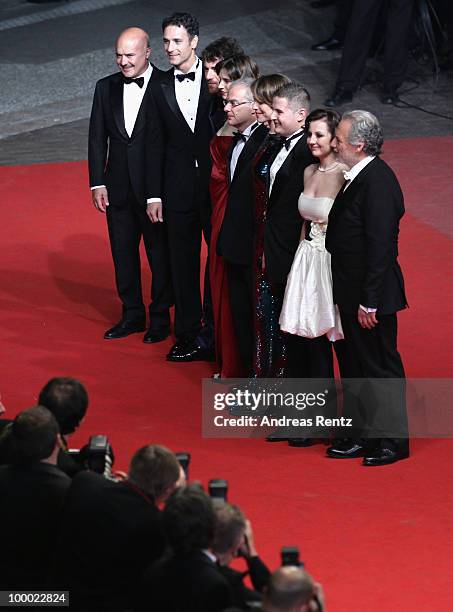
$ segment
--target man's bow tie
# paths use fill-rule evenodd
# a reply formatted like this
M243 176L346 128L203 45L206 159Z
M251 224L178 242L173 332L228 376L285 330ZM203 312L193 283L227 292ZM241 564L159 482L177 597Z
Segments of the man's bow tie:
M234 143L237 143L238 141L247 142L247 136L242 133L238 131L234 132L233 133L233 137Z
M195 72L188 72L190 73L183 74L183 73L175 75L179 82L183 82L186 79L193 81L195 80Z
M281 146L286 148L286 150L289 150L291 145L291 141L296 138L298 138L303 134L303 130L300 130L291 136L287 138L282 139L282 141Z
M127 77L123 76L123 80L125 84L128 84L133 83L137 84L139 88L142 88L144 84L144 77L140 77L136 78Z
M344 180L349 181L352 179L352 175L351 173L347 171L343 171Z

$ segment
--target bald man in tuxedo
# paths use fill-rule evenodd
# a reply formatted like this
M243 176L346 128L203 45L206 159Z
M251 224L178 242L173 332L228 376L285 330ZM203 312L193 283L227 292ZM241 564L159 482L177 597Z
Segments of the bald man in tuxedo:
M122 319L104 334L104 339L117 339L146 329L146 316L142 293L139 246L142 238L152 275L151 300L149 307L150 324L144 339L145 344L163 341L170 333L169 308L172 302L172 294L166 243L165 228L158 224L154 226L148 216L145 193L145 176L147 176L147 186L151 185L153 201L161 202L162 137L159 125L155 119L155 106L150 91L150 83L159 79L161 72L149 62L150 51L148 34L140 28L128 28L121 33L116 42L116 61L120 71L98 81L95 91L89 129L89 171L93 205L99 211L106 214L118 294L122 304ZM149 157L145 159L145 147Z

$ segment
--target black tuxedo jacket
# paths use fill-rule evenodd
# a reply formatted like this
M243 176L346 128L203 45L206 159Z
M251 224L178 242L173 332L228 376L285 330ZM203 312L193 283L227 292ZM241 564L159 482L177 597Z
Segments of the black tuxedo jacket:
M233 597L230 586L216 564L202 551L196 551L183 555L174 555L156 563L146 574L145 581L145 591L142 609L163 612L220 612L233 604Z
M399 222L404 213L403 195L397 179L390 167L377 156L358 175L346 190L342 189L336 197L329 216L326 240L326 249L331 253L334 301L346 313L355 314L360 304L366 307L377 308L378 314L384 315L393 313L407 306L401 269L397 261L398 247Z
M247 141L239 157L233 178L230 182L227 202L223 221L217 243L217 253L229 262L238 265L252 265L254 227L254 200L253 177L251 164L257 151L267 136L268 130L263 124L254 129ZM229 152L227 163L227 170L229 173L231 156L235 144L233 144Z
M126 131L124 120L123 97L123 78L120 72L114 74L97 81L90 120L88 155L90 186L107 185L110 205L121 204L127 198L130 184L137 200L145 206L145 174L149 197L161 197L162 154L163 150L160 125L156 118L156 112L154 102L150 93L152 83L158 81L162 72L154 67L130 138ZM146 145L147 160L145 164L145 143Z
M310 152L307 145L305 133L294 146L276 175L267 206L267 217L264 236L264 248L266 271L269 281L281 284L286 282L300 239L302 224L302 219L298 210L298 200L304 186L303 181L304 171L306 167L315 161Z
M214 134L214 130L210 117L212 98L208 90L206 79L202 77L195 127L194 133L189 127L180 109L176 98L174 69L172 68L163 74L161 79L152 83L152 91L158 112L158 116L165 144L165 155L163 173L163 192L165 196L163 200L163 206L173 211L186 211L191 209L194 204L196 177L199 176L199 186L203 192L203 199L209 197L209 182L211 170L211 161L209 147L210 142ZM152 197L152 185L148 185L147 197Z

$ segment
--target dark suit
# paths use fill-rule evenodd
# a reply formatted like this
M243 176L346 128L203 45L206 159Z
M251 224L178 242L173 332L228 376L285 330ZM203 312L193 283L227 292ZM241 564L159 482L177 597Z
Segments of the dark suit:
M130 609L139 592L143 570L151 563L159 558L166 546L159 511L152 501L140 490L123 482L116 483L92 472L83 472L73 479L63 515L60 538L65 557L59 559L54 574L52 584L71 591L71 599L76 608L99 612L105 610L113 611Z
M153 95L155 99L165 144L165 156L163 172L163 212L167 227L175 303L175 333L178 339L193 339L201 332L203 318L205 322L206 344L213 344L212 321L212 306L210 296L208 274L205 275L204 303L202 308L200 289L200 254L202 232L208 246L210 241L210 222L211 206L209 194L209 183L211 168L209 145L214 133L210 117L211 99L204 76L202 77L196 118L195 129L191 130L180 109L176 98L174 68L162 75L159 83L152 83ZM152 197L152 185L147 189L147 197Z
M305 133L295 144L277 173L269 196L264 236L264 253L267 279L269 280L277 310L276 316L277 320L282 306L287 279L300 241L303 221L298 209L298 200L304 188L304 172L306 167L316 161L308 147ZM285 339L287 359L286 372L287 377L300 378L318 377L327 378L333 377L333 362L331 346L326 337L312 339L286 334Z
M221 612L233 603L233 598L230 586L215 563L203 551L195 551L186 555L176 555L160 561L148 571L145 580L145 592L143 610L149 610L167 612Z
M286 282L300 239L302 224L302 219L298 210L298 199L304 187L303 177L305 168L315 161L308 149L306 135L303 135L292 148L276 175L268 201L264 238L264 250L266 266L266 274L270 282L286 286Z
M402 273L397 260L399 222L404 213L403 195L396 177L387 164L376 156L357 176L347 188L343 188L337 196L330 212L326 240L326 248L331 254L334 302L339 306L345 337L345 354L341 369L342 377L378 379L383 378L404 379L404 369L397 347L397 325L396 312L407 307ZM379 402L379 389L373 401L365 398L363 407L356 408L364 430L374 438L371 421L394 424L396 430L401 432L400 438L405 438L406 419L404 402ZM371 330L361 328L357 319L359 304L365 307L377 309L378 324ZM407 440L393 441L394 445L407 447Z
M252 274L254 234L254 210L253 206L254 198L252 164L255 154L267 136L268 129L262 124L252 132L239 156L233 177L230 181L228 196L224 217L217 243L217 254L225 259L228 281L230 302L236 338L244 367L246 371L251 371L253 352L253 284ZM229 171L232 152L236 143L233 142L228 158L227 166Z
M123 78L121 73L116 73L97 81L90 120L88 160L91 186L106 185L108 193L109 205L107 209L107 219L118 293L123 305L123 318L131 320L145 318L141 284L139 245L142 235L152 274L150 317L150 327L156 329L169 326L169 309L172 300L165 232L161 224L153 225L146 215L145 184L152 187L148 197L161 197L162 147L162 138L156 116L154 103L150 94L150 83L159 79L159 70L154 67L130 138L125 128L123 102ZM145 165L145 144L147 148L149 165Z
M15 466L9 465L0 467L0 519L2 526L0 565L0 586L1 590L14 589L47 589L46 580L50 564L57 547L58 531L64 500L71 483L70 478L53 465L38 462L24 466Z

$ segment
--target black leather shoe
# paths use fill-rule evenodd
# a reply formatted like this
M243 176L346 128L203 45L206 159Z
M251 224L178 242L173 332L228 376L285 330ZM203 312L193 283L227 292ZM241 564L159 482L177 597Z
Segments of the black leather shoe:
M125 320L123 319L113 327L106 331L104 335L104 339L116 339L125 337L131 334L145 331L146 328L145 321L141 319L129 320Z
M333 37L326 40L311 46L311 50L320 51L331 51L343 48L343 42Z
M288 440L288 445L292 447L309 447L322 442L322 439L316 438L292 438Z
M213 349L203 347L195 340L191 341L175 344L165 358L169 361L176 362L207 361L215 361L215 354Z
M326 453L327 457L332 458L338 458L342 459L363 457L371 453L370 449L364 447L359 444L353 442L349 445L339 446L332 446L327 449Z
M392 449L388 448L380 448L375 451L371 453L366 454L363 460L363 466L379 466L386 465L394 463L398 461L409 457L409 451L396 451Z
M169 328L151 329L150 327L146 333L143 338L143 342L147 344L156 343L160 342L164 340L169 336L170 332Z
M286 437L284 432L280 432L280 436L278 432L279 431L269 434L265 439L266 441L271 443L276 442L287 442L292 438L289 438L287 433L286 432Z
M353 100L353 91L346 89L340 87L336 89L330 98L325 101L325 105L329 107L333 107L340 106Z

